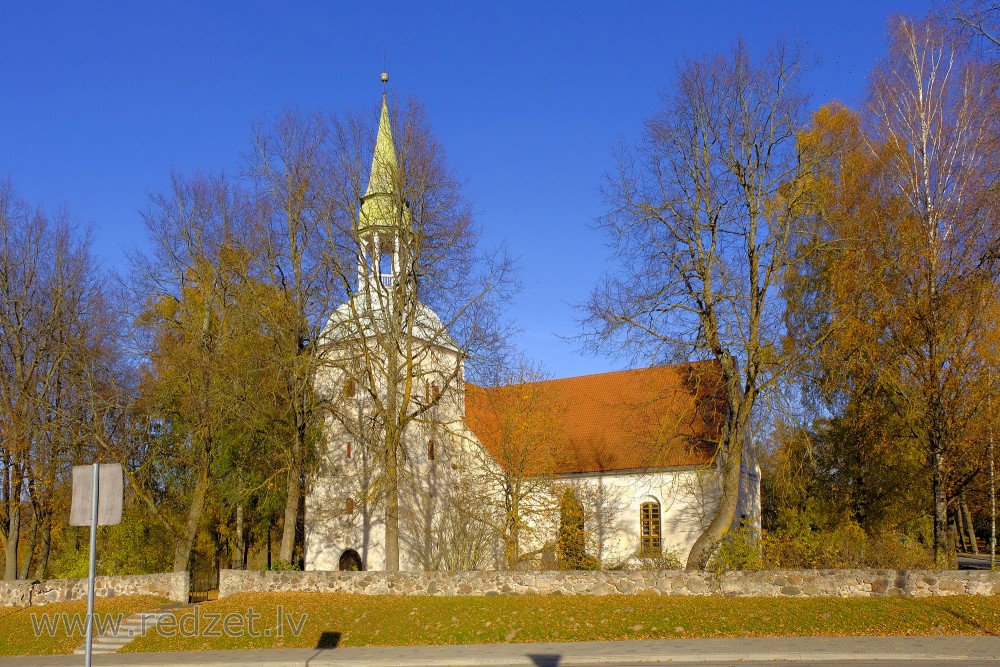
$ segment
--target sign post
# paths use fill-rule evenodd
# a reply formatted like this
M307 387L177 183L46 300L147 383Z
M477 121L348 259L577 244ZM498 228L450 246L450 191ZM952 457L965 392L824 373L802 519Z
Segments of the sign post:
M90 544L88 576L89 583L88 590L86 625L86 648L85 667L91 667L92 651L93 615L95 588L96 562L96 540L98 521L98 511L100 495L100 464L94 463L93 468L93 475L92 512L90 534Z
M90 525L89 581L86 626L86 640L85 667L91 667L92 655L93 612L95 591L97 525L110 525L120 523L123 503L123 478L122 469L119 464L101 464L95 463L91 466L73 466L73 492L70 521L70 525L75 526Z

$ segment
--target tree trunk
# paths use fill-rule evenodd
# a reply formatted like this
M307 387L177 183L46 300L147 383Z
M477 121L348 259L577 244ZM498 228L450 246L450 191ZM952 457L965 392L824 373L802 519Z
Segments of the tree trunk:
M945 564L943 567L947 569L957 569L957 544L958 532L957 527L952 523L947 532L947 559Z
M305 433L305 424L300 411L296 410L296 427L291 449L286 489L287 495L284 511L283 525L281 541L279 552L279 560L285 563L291 564L294 550L298 512L302 486L301 482L303 465L302 456Z
M932 483L934 510L934 545L935 565L939 568L947 568L949 563L949 552L948 516L943 455L938 447L932 442L933 462L933 478Z
M242 503L236 507L236 539L234 552L230 559L230 567L233 569L243 569L244 540L243 535L244 509Z
M503 535L505 559L509 570L516 570L519 564L520 548L519 540L520 536L520 483L516 482L512 483L508 482L504 485L506 489L505 508L506 514Z
M34 551L37 543L39 523L38 520L38 512L33 507L31 522L29 530L29 542L25 557L21 564L20 568L19 579L27 579L33 560Z
M9 517L7 536L7 540L5 546L5 563L4 580L14 580L17 576L17 565L18 547L20 536L20 504L15 499L12 505Z
M951 528L957 536L956 545L961 551L966 552L967 550L967 546L963 521L960 508L957 505L952 515L950 524Z
M968 537L974 554L978 555L979 552L973 521L967 505L964 501L964 492L961 497L960 507L964 516L968 533Z
M508 569L512 571L518 569L519 553L519 537L518 522L516 516L512 514L508 517L506 530L505 543L505 553Z
M692 548L686 564L687 569L703 569L719 543L728 531L734 520L738 503L743 447L744 429L737 418L728 426L724 444L725 457L720 477L721 487L719 505L709 525L698 538Z
M387 484L385 498L385 571L399 571L400 564L399 551L399 505L398 482L398 445L392 435L387 436L386 468Z
M187 571L190 563L191 555L200 524L209 484L209 472L208 447L206 443L200 457L198 476L191 503L182 533L177 539L173 567L173 572L180 572Z
M51 550L51 514L46 512L42 522L41 528L40 549L35 572L35 578L41 580L45 579L47 575L47 566L49 557Z

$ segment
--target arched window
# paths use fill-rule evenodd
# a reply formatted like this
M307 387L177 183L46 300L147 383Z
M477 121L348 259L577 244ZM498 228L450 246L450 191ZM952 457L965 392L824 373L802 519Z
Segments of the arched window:
M661 521L660 504L654 500L640 504L640 555L647 556L658 556L662 553L661 532Z

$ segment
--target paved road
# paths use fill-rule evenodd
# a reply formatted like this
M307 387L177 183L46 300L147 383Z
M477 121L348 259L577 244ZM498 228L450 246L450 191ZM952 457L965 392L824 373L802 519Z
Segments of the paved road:
M685 663L658 663L662 665L682 664L693 665L697 663L697 667L773 667L784 664L800 667L833 667L837 666L852 667L914 667L918 665L938 665L943 663L935 661L891 660L868 661L840 660L798 661L740 661ZM971 661L957 660L944 663L949 667L996 667L998 663L994 660L979 660ZM651 662L643 663L606 663L603 667L651 667ZM558 663L555 667L575 667L569 663Z
M957 558L959 569L990 570L990 554L988 550L977 555L971 554L959 554ZM1000 553L998 553L998 562L1000 562Z
M478 665L497 667L569 667L591 665L648 665L661 664L743 665L781 661L799 664L819 664L877 665L922 663L928 665L1000 665L1000 637L883 637L807 638L761 638L479 645L406 647L385 647L240 651L212 651L180 653L111 654L94 656L94 667L154 666L159 667L331 667L335 666L368 667L459 667ZM0 667L59 667L83 665L83 656L0 657Z
M914 667L918 665L942 664L934 661L916 662L912 660L901 660L867 661L861 662L850 660L835 660L779 662L771 661L751 661L704 662L696 663L700 667L772 667L783 664L795 665L795 667L832 667L836 666L855 667ZM962 661L947 661L947 667L996 667L998 663L994 660ZM608 663L605 667L651 667L651 663ZM559 663L556 667L575 667L569 663ZM690 665L695 663L659 663L664 665L677 664L686 664Z

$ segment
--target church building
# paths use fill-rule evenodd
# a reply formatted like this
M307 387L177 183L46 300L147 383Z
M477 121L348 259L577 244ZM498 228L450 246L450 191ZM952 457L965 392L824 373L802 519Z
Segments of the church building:
M320 340L324 359L314 384L322 403L331 407L325 422L325 443L314 478L307 485L305 512L305 569L315 570L407 570L553 567L567 493L580 502L588 558L601 567L632 567L646 558L682 563L715 512L720 493L717 445L723 435L725 403L717 364L706 361L487 388L465 382L466 355L437 314L417 299L413 215L403 194L388 105L384 95L371 170L354 227L358 243L356 288L330 317ZM759 467L743 461L737 517L760 528Z

